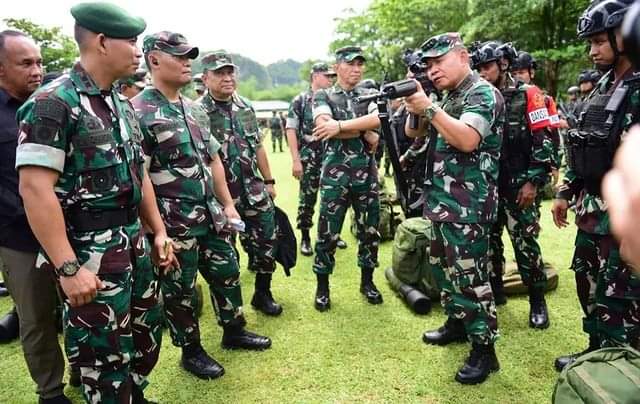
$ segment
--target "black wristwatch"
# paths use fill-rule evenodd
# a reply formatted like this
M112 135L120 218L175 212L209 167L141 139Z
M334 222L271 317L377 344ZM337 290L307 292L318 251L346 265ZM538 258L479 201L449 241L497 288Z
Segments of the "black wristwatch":
M275 179L265 179L264 182L265 185L275 185Z
M61 267L55 268L55 272L58 277L70 277L75 275L79 270L81 266L77 260L73 260L71 261L67 261L63 263Z

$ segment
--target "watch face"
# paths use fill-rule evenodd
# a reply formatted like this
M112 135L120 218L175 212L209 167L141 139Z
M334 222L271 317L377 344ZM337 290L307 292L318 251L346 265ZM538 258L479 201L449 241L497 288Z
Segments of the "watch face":
M80 267L77 261L75 262L65 262L62 267L61 270L62 273L67 276L72 276L76 274Z

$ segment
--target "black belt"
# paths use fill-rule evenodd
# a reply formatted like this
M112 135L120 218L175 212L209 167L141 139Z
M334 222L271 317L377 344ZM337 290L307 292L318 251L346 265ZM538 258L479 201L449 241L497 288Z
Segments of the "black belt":
M79 211L69 212L66 216L67 223L73 230L81 232L98 231L123 226L134 223L139 218L139 211L137 207L126 207L116 210L86 211Z

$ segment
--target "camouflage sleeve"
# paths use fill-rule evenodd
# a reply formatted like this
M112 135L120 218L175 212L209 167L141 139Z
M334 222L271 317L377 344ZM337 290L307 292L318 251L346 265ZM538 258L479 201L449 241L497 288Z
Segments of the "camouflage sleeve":
M324 90L318 90L314 95L312 103L313 105L312 109L314 122L318 116L323 115L328 115L333 118L332 108L330 107L328 93Z
M17 117L19 125L19 137L16 155L16 168L29 165L49 168L60 173L64 172L66 153L72 126L70 115L70 110L65 102L52 94L42 97L37 97L28 101L18 110Z
M459 120L476 130L483 139L492 133L492 127L497 117L498 112L496 106L496 102L495 95L490 84L486 83L481 83L474 86L464 97L462 113Z
M142 133L142 149L144 154L145 162L145 168L148 170L150 166L150 162L158 142L156 136L150 128L148 124L143 118L139 111L136 110L137 116L139 120L140 124L140 128Z
M544 130L531 131L532 143L530 158L526 176L528 181L537 186L540 187L544 186L549 179L548 175L551 170L553 151L553 145L548 131L543 129Z
M406 164L413 164L418 156L425 152L428 144L425 137L419 137L414 139L414 140L403 156L403 160L404 160Z
M210 156L212 156L212 157L220 151L221 147L220 143L218 141L213 135L209 134L208 135L208 145L207 150ZM204 131L209 132L208 128L201 128L201 131L206 132Z
M623 133L623 137L627 133L631 126L640 122L640 88L636 88L634 92L630 96L629 103L629 107L627 108L627 112L624 118Z
M290 104L288 111L286 125L286 129L292 129L297 130L300 128L303 117L302 118L301 110L300 106L302 97L299 95L294 98Z
M575 175L575 172L570 168L568 168L559 187L555 197L558 199L563 199L569 201L579 194L580 191L583 187L583 181Z

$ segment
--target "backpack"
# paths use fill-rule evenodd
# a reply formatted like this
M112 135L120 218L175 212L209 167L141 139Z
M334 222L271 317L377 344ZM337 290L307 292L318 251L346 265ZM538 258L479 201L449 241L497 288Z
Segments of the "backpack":
M404 218L403 213L394 205L394 196L387 192L386 188L382 185L379 192L379 203L380 207L379 216L379 222L378 229L381 241L386 241L394 239L397 228ZM355 218L355 213L352 209L350 214L351 222L350 230L353 236L357 238L357 224Z
M505 270L503 275L504 291L506 295L513 295L528 294L528 287L523 283L516 264L515 262L508 262L505 266ZM544 262L544 270L547 276L547 284L546 291L554 290L557 288L559 279L558 273L548 262Z
M392 254L392 270L396 277L402 282L419 290L432 299L439 300L440 293L435 279L432 274L427 251L430 240L429 235L431 227L431 222L425 218L416 217L404 220L398 227L394 239Z
M610 403L615 404L628 404L640 402L640 352L630 347L616 347L597 350L580 357L573 363L565 367L560 375L553 392L552 402L559 404L581 403L590 404Z

